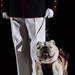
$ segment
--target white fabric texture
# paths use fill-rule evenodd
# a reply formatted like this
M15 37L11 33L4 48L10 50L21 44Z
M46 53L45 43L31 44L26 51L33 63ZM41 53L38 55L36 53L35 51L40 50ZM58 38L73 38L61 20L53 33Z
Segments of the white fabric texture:
M35 63L33 53L36 48L34 47L36 47L36 43L39 41L45 42L45 19L43 25L41 29L38 34L37 33L43 21L44 18L35 18L33 19L25 19L26 26L28 30L29 34L29 36L31 39L30 50L31 48L31 57L33 62L32 65L33 71L32 75L36 75L35 67ZM35 39L36 33L37 35L37 37Z
M34 52L36 46L36 44L38 41L45 42L45 19L43 17L40 17L40 18L26 18L24 20L23 23L25 23L26 27L27 27L28 33L31 40L31 43L30 43L30 55L31 55L31 59L32 59L32 69L33 69L32 75L36 75L36 72L35 72L34 56L33 56L33 52ZM13 18L10 18L10 21L11 21L12 39L13 39L14 47L16 51L16 48L17 46L21 41L23 41L22 37L21 37L21 33L20 33L20 23L19 22L17 22L17 20L13 20ZM17 62L17 70L18 70L18 75L21 75L19 74L19 66L18 66L17 57L16 57L16 62ZM21 52L22 51L22 45L18 49L17 51ZM38 34L37 34L37 32L39 29L42 23L43 24ZM37 35L37 37L35 37ZM43 21L44 20L44 22ZM14 19L15 19L15 18ZM43 23L42 22L43 22Z

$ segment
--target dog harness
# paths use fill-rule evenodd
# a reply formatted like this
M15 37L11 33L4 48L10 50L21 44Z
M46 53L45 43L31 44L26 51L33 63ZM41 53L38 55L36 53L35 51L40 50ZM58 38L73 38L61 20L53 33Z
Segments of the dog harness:
M53 75L52 68L52 63L48 64L41 64L43 73L45 75Z
M52 65L55 61L53 63L47 64L41 64L43 73L45 74L43 75L53 75L52 70ZM69 56L69 54L64 51L61 50L63 49L59 49L59 56L60 55L66 60L68 60ZM60 56L57 57L62 61L60 57Z
M68 59L70 55L61 49L59 49L59 55L61 55L65 60L69 60Z

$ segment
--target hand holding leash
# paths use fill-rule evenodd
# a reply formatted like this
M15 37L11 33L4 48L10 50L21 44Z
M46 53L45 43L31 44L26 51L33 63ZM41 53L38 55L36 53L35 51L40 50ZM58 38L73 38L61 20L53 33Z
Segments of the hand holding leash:
M8 19L9 19L9 15L8 17L7 12L3 12L2 14L3 18Z
M45 14L45 18L52 18L54 15L54 11L52 9L48 8L47 9Z

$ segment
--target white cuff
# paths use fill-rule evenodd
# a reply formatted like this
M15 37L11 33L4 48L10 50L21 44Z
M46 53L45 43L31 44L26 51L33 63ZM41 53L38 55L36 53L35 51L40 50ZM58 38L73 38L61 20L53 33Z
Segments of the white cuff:
M54 11L52 9L48 8L46 11L45 16L45 18L52 18L54 15Z
M2 14L3 18L8 19L9 19L9 15L8 17L7 12L3 12Z

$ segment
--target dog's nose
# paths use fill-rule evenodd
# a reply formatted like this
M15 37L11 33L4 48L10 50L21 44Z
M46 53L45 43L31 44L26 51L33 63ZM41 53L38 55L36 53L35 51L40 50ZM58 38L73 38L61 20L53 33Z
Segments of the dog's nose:
M48 53L48 51L46 50L42 51L45 53Z
M47 49L48 47L47 46L43 46L42 48Z
M44 53L48 53L48 48L49 47L45 46L42 48Z

